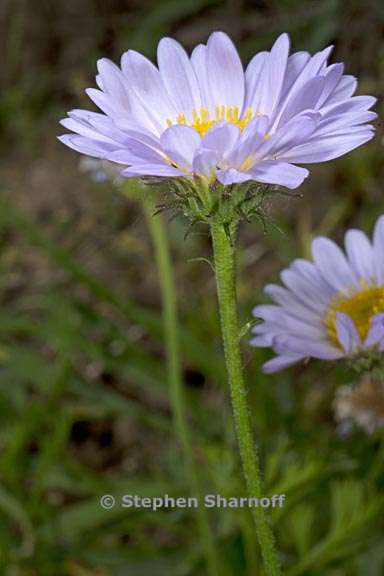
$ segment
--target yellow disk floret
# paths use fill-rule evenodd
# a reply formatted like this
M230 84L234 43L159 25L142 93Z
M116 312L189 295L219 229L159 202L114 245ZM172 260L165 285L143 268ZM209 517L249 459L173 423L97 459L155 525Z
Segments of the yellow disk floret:
M240 117L239 112L239 108L236 106L229 106L219 105L215 107L215 114L211 116L208 109L205 107L192 111L192 121L188 121L184 113L179 114L176 119L175 124L180 124L189 126L193 128L202 136L213 126L217 123L224 120L239 127L241 131L245 128L253 116L254 114L252 109L248 108L243 116ZM167 123L169 127L175 123L168 118Z
M337 335L336 324L337 313L341 312L349 316L354 323L362 342L364 341L368 333L371 323L372 317L376 314L384 311L384 286L378 286L369 287L365 285L362 290L348 293L339 293L332 299L328 308L324 322L329 337L334 344L340 346Z

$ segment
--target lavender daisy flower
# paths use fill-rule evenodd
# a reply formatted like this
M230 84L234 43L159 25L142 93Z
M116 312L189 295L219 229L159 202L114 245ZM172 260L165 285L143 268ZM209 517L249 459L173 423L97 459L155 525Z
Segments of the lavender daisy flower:
M120 68L105 57L98 61L97 89L89 88L86 92L103 113L73 109L61 123L74 133L61 136L60 140L70 147L86 155L109 160L124 165L122 175L126 177L148 176L192 179L199 176L209 183L218 180L223 186L251 180L265 184L279 185L293 189L299 186L308 175L308 170L295 165L327 161L342 155L373 138L373 127L369 124L377 115L368 109L376 102L372 96L353 96L357 83L354 77L343 74L344 66L340 63L327 65L332 46L312 56L304 51L289 55L289 37L283 33L276 41L271 50L256 54L244 71L237 50L227 35L216 31L209 38L207 44L197 45L190 58L180 44L171 38L163 38L158 45L157 67L141 54L131 50L122 55Z
M362 352L373 351L384 352L384 214L375 225L372 244L362 231L351 229L345 235L345 254L334 242L324 237L315 238L312 244L313 262L298 258L280 274L284 287L273 284L265 286L265 291L277 304L257 306L253 311L254 316L265 321L252 328L255 335L250 344L259 347L272 347L277 356L265 363L262 369L268 373L275 372L308 357L330 360L354 356Z

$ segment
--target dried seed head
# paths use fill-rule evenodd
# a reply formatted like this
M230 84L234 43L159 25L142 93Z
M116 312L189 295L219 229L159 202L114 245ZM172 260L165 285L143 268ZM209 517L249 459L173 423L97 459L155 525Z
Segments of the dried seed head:
M338 389L333 405L336 419L339 423L352 422L363 428L370 434L379 428L384 426L384 380L375 378L370 375L365 375L356 386L346 385Z

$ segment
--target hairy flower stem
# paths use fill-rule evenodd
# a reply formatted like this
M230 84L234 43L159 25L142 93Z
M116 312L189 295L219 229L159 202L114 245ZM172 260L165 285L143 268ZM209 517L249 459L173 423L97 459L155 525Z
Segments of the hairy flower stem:
M169 385L169 395L174 417L175 429L183 451L186 471L190 484L191 495L196 496L201 504L196 510L198 526L209 576L219 576L219 566L217 554L206 509L202 506L203 496L196 467L186 413L179 344L176 297L171 258L166 230L161 215L155 216L156 207L150 191L146 191L143 201L144 208L154 247L161 289L162 297L164 331L166 346L168 379Z
M238 322L235 271L235 240L236 230L225 229L224 225L219 221L213 221L211 229L221 324L228 378L231 391L233 410L243 469L246 481L249 496L259 498L263 496L261 475L257 452L253 437L247 401L247 392L244 379L239 337L240 332ZM279 576L281 572L273 535L266 512L262 507L254 507L253 512L257 533L265 568L265 573L269 576Z

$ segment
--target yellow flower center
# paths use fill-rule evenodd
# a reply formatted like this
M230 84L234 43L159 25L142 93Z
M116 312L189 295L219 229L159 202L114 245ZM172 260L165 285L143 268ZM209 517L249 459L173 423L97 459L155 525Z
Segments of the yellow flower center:
M176 119L176 124L180 124L189 126L193 128L203 137L207 131L218 122L223 120L235 125L238 126L241 131L245 128L254 115L252 108L248 108L241 118L239 114L239 108L236 106L229 106L219 105L215 107L215 113L213 117L207 108L203 107L198 110L192 110L192 122L188 122L184 113L179 114ZM171 119L167 119L167 124L170 128L174 123ZM256 116L260 116L261 114L257 112Z
M352 320L357 330L361 340L364 341L368 333L371 323L372 317L376 314L384 311L384 286L374 287L370 287L362 283L362 290L358 292L344 293L337 294L330 302L324 321L328 335L331 340L335 345L340 346L337 335L336 324L336 317L338 312L346 313Z

